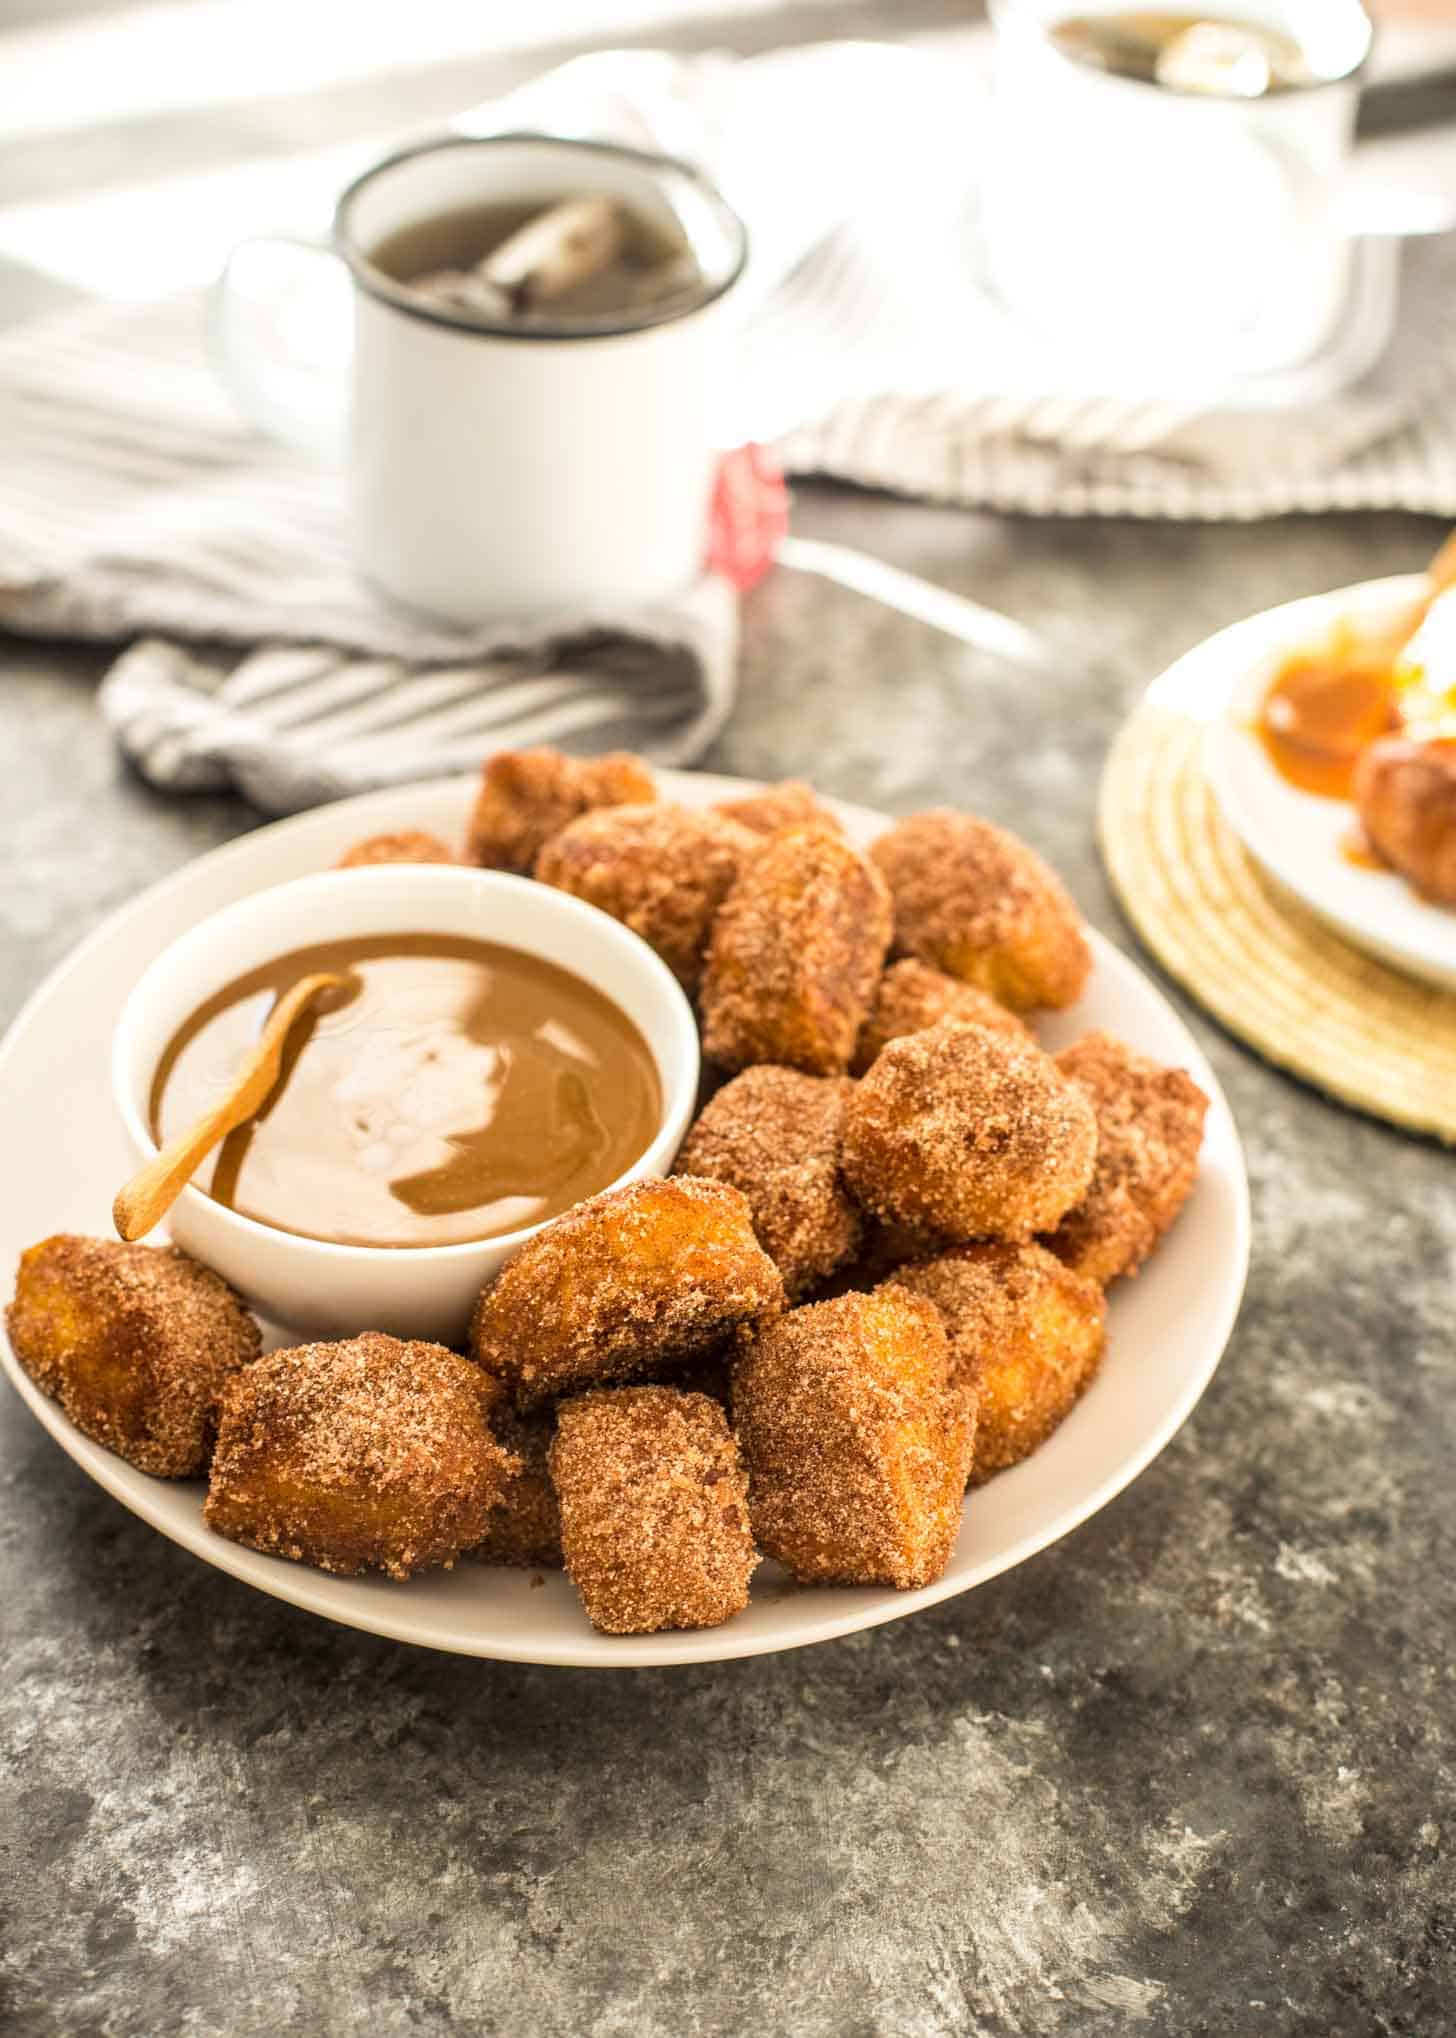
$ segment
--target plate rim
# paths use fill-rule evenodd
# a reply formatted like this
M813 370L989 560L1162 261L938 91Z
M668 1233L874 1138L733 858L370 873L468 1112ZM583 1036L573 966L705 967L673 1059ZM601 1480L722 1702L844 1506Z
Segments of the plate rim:
M733 1626L606 1639L589 1628L575 1641L515 1643L508 1634L484 1649L462 1632L457 1640L419 1631L404 1602L378 1613L367 1601L347 1612L325 1602L329 1585L363 1584L392 1595L409 1589L372 1578L347 1581L255 1552L197 1527L194 1533L147 1505L152 1483L170 1492L202 1482L151 1481L139 1492L127 1490L136 1470L79 1431L21 1367L0 1323L0 1366L30 1412L70 1459L107 1494L188 1554L267 1595L343 1627L443 1653L560 1668L627 1670L674 1667L784 1653L887 1624L974 1589L1064 1539L1130 1485L1175 1437L1206 1390L1228 1346L1244 1298L1251 1251L1251 1209L1247 1167L1236 1122L1215 1072L1185 1021L1160 985L1096 928L1087 928L1098 972L1133 980L1162 1005L1185 1037L1192 1068L1227 1136L1233 1248L1208 1341L1209 1356L1140 1445L1070 1508L1050 1533L1032 1529L980 1564L969 1578L946 1576L909 1593L858 1587L875 1598L867 1605L805 1621L790 1635L733 1632ZM321 817L384 811L404 798L429 799L457 793L477 776L467 772L367 792L252 828L168 873L100 922L42 978L22 1004L0 1040L0 1098L4 1095L8 1067L35 1011L89 961L94 951L124 936L130 924L205 871L217 874L247 859L258 839L313 832ZM688 778L722 798L763 789L763 780L662 768L657 776L667 782ZM880 810L825 795L827 803L860 826L885 827L892 817ZM598 1652L613 1639L627 1642L627 1650ZM812 1605L812 1587L794 1588Z
M1221 812L1245 849L1264 871L1334 932L1388 966L1448 989L1456 987L1456 912L1424 903L1397 873L1347 870L1331 857L1328 883L1314 883L1287 853L1247 794L1245 776L1252 771L1285 794L1316 801L1279 781L1247 724L1256 673L1285 636L1296 640L1307 627L1311 638L1345 614L1361 615L1400 607L1418 598L1426 580L1422 573L1359 582L1256 612L1209 636L1179 659L1154 683L1151 698L1173 701L1182 694L1191 700L1216 672L1224 690L1211 720L1205 752L1207 775ZM1399 886L1400 916L1393 934L1378 923L1378 898L1390 898ZM1427 947L1401 934L1426 925L1440 940ZM1343 804L1319 800L1319 808Z

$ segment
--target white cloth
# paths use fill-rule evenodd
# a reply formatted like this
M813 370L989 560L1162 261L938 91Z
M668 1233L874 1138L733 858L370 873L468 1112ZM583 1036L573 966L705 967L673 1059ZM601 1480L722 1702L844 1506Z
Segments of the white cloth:
M182 792L234 785L264 811L287 812L368 788L469 768L498 747L551 742L586 754L628 746L665 765L689 763L704 751L732 706L735 684L737 596L724 580L707 575L676 604L466 632L430 625L379 600L354 572L334 471L259 439L238 419L206 359L200 303L191 295L137 312L91 311L5 337L0 354L0 627L51 637L129 643L101 686L100 705L125 752L152 783Z
M927 498L1043 514L1229 519L1370 506L1456 514L1456 239L1432 239L1405 250L1400 328L1378 365L1356 383L1296 407L1228 414L1184 403L1070 398L1065 389L1032 389L978 284L969 156L980 41L951 37L928 49L831 44L749 60L623 52L583 58L459 124L472 131L523 125L646 141L701 161L747 218L755 247L740 303L736 372L724 394L723 440L775 440L789 466ZM705 748L733 705L736 617L733 591L709 578L670 611L565 618L533 633L439 631L384 606L353 573L334 471L258 439L234 415L206 360L201 302L190 297L135 311L103 308L0 338L0 627L127 644L100 697L124 750L153 783L183 789L234 784L270 812L471 764L500 745L552 740L587 752L626 744L663 763L688 763Z

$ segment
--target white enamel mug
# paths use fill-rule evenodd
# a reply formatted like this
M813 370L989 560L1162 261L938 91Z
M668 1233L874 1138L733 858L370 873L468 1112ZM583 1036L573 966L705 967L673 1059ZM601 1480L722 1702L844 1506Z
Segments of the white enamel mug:
M748 243L743 223L704 176L676 160L618 145L527 134L433 139L385 159L356 179L338 199L331 240L313 250L341 265L352 295L353 353L348 395L260 347L258 305L241 281L244 256L277 243L246 243L222 273L213 322L220 365L242 409L262 430L321 454L343 453L360 569L391 599L459 626L561 611L614 609L675 596L701 572L717 453L708 421L715 334L724 300L743 271ZM615 323L492 324L425 302L375 267L370 253L409 225L475 205L549 203L573 195L608 195L688 242L702 278L700 291L662 307L635 308Z
M1068 18L1123 17L1126 0L989 0L997 41L996 83L988 124L983 213L990 281L1003 304L1038 333L1074 337L1082 371L1093 386L1132 387L1142 394L1214 389L1233 376L1277 375L1317 356L1348 313L1354 230L1341 190L1373 28L1362 0L1249 0L1212 11L1279 34L1295 44L1308 66L1308 81L1254 98L1181 90L1100 69L1065 52L1055 34Z

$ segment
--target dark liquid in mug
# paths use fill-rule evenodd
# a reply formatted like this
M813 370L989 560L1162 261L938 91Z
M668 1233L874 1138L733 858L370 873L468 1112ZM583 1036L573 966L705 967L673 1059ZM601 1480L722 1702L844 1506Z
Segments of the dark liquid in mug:
M1153 83L1172 82L1159 67L1193 36L1208 30L1227 29L1264 67L1262 83L1250 91L1240 86L1229 95L1257 97L1310 84L1317 76L1308 57L1295 40L1277 28L1214 12L1130 9L1124 12L1065 17L1051 28L1051 39L1066 56L1115 75ZM1217 93L1211 80L1202 89Z
M200 1005L168 1044L153 1081L149 1112L152 1135L161 1145L218 1103L283 990L314 971L349 973L351 985L324 995L290 1032L281 1078L261 1112L229 1136L195 1181L219 1202L273 1227L328 1241L390 1247L430 1246L488 1238L550 1218L614 1182L648 1148L661 1123L661 1091L654 1057L635 1025L601 993L568 971L502 945L425 934L320 942L243 975Z
M549 323L572 318L592 319L658 308L681 297L690 298L701 291L702 275L686 240L624 206L625 230L622 247L613 260L539 308L539 319ZM394 282L405 287L442 271L471 271L521 227L547 209L548 200L524 203L482 204L441 213L413 223L384 238L370 253L371 263ZM518 309L512 322L530 324L538 315L531 308Z

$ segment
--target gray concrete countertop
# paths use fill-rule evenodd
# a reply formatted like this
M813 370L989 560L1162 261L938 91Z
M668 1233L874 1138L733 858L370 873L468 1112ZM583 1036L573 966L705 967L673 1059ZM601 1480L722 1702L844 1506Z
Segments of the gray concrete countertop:
M1244 1315L1212 1387L1183 1433L1129 1491L1059 1546L970 1595L905 1622L790 1656L687 1670L597 1675L439 1658L338 1629L260 1596L169 1545L90 1484L6 1392L0 1400L0 1735L7 1932L0 2028L129 2038L474 2032L1010 2038L1022 2034L1432 2033L1448 2028L1456 1961L1451 1630L1456 1608L1449 1278L1456 1223L1449 1155L1336 1108L1263 1065L1192 1012L1244 1132L1255 1192L1255 1260ZM1230 530L1002 521L813 488L800 491L799 530L854 543L1018 616L1058 648L1054 677L1034 680L837 588L784 571L748 600L743 700L709 765L752 774L807 773L833 792L893 808L962 801L1022 828L1065 872L1094 922L1135 953L1094 856L1092 816L1100 757L1148 677L1208 629L1276 599L1419 563L1437 534L1418 520L1359 518ZM3 655L5 800L0 812L0 1000L7 1018L42 972L135 888L257 820L239 802L159 800L120 767L90 706L95 660L11 645Z
M0 2030L9 2038L427 2038L458 2031L512 2038L1071 2038L1130 2033L1156 2038L1433 2038L1456 2020L1456 1709L1450 1642L1456 1611L1452 1156L1327 1103L1233 1044L1177 995L1226 1086L1246 1144L1255 1197L1254 1261L1245 1309L1219 1373L1185 1430L1129 1490L1061 1544L975 1592L906 1621L796 1654L689 1670L591 1675L438 1657L337 1628L254 1593L166 1542L95 1488L0 1387ZM1420 519L1369 516L1216 528L997 519L805 486L795 528L854 545L1018 617L1052 647L1051 671L1032 677L827 583L782 570L746 601L742 699L707 766L751 775L806 775L831 792L896 810L950 800L1013 824L1059 865L1094 923L1136 955L1095 856L1092 812L1105 748L1150 677L1212 628L1278 600L1422 563L1440 534ZM90 927L146 884L260 819L237 800L162 800L122 768L92 708L97 656L0 644L0 1023ZM167 110L9 148L9 204L330 142L390 118L430 119L571 50L417 67L375 84L281 95L265 112ZM751 3L642 40L739 47L952 22L960 0L800 0L780 12ZM0 260L0 320L66 302L64 287ZM122 0L24 0L14 24L115 11Z

